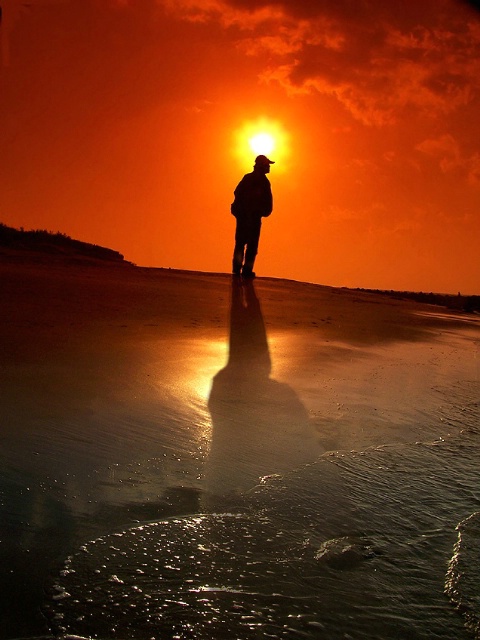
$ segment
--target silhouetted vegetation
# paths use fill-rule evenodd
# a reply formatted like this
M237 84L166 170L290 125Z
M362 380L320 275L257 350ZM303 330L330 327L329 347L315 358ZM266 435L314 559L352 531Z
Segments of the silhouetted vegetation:
M118 252L111 249L73 239L63 233L44 230L31 230L27 231L22 228L16 229L0 223L0 247L18 250L32 251L60 255L70 255L81 256L103 260L116 261L124 261L124 256Z
M443 306L449 309L472 313L480 311L480 295L465 296L458 293L457 295L451 294L447 294L416 292L385 290L357 289L357 290L384 295L388 296L395 299L409 299L418 302L436 305Z

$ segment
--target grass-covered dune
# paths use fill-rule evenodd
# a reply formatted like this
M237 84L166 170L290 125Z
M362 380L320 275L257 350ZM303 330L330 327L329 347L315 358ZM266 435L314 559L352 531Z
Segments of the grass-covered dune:
M89 258L112 261L124 261L124 256L120 253L111 249L73 239L64 233L47 231L48 230L33 230L15 229L0 222L0 250L4 252L12 251L31 251L54 255L60 255L81 256Z

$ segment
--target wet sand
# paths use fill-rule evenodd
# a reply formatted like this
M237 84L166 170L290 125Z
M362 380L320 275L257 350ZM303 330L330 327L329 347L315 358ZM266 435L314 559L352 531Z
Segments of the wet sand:
M435 419L439 388L453 384L460 369L478 380L479 317L368 293L265 278L242 284L227 275L140 268L130 265L17 254L0 260L1 403L2 407L1 487L2 592L7 594L2 608L0 637L11 638L46 632L40 609L43 584L72 549L94 536L169 516L210 511L247 493L270 476L283 475L332 452L444 437L453 427Z

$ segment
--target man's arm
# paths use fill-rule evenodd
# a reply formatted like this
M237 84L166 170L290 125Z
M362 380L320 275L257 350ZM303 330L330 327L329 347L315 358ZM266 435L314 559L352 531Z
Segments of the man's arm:
M264 199L264 213L262 213L262 217L266 217L270 216L273 210L273 198L270 181L266 178L265 194Z
M244 201L244 197L245 186L244 188L245 176L238 184L234 191L234 200L231 205L231 211L232 215L237 218L238 216L242 214Z

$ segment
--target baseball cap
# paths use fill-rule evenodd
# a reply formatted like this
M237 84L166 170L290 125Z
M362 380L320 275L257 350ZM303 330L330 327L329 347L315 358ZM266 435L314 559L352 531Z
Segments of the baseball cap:
M255 160L255 164L274 164L275 162L269 159L264 155L258 155Z

